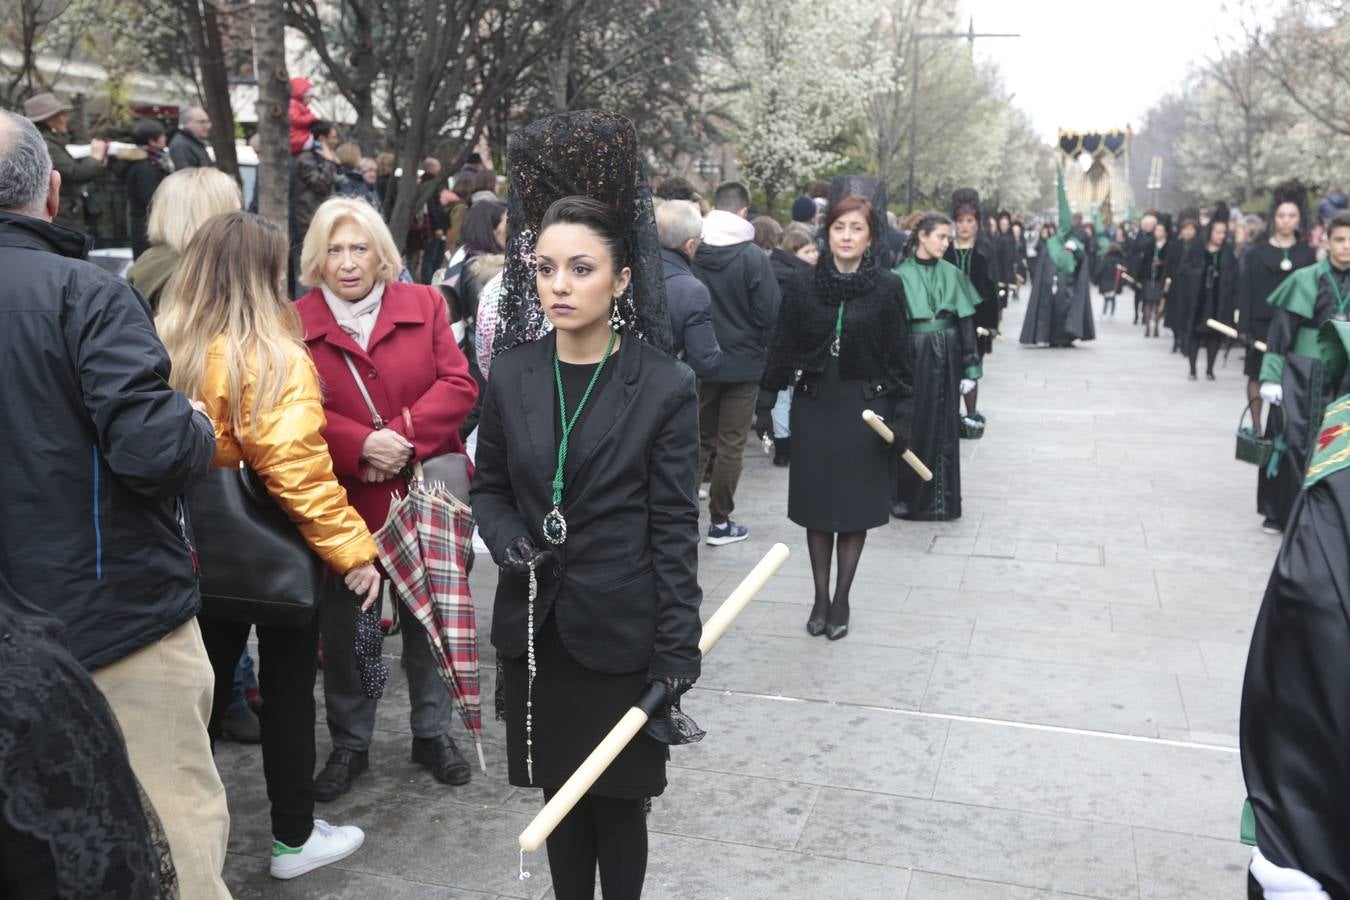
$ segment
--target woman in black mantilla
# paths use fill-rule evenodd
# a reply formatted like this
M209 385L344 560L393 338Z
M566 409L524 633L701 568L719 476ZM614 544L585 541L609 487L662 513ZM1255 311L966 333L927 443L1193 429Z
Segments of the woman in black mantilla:
M906 465L897 466L892 514L898 518L921 520L953 520L961 516L958 396L972 392L982 374L976 341L974 318L979 299L969 279L943 258L951 237L952 221L940 213L926 212L909 235L903 262L893 270L902 280L908 326L914 394L913 451L933 472L933 480L925 483Z
M1277 311L1266 301L1293 272L1317 263L1316 253L1303 239L1302 227L1306 217L1306 190L1295 181L1277 186L1273 193L1267 234L1253 244L1243 257L1237 292L1238 314L1237 327L1251 342L1267 340L1271 322ZM1262 529L1273 534L1282 530L1299 489L1299 483L1291 468L1277 469L1273 476L1262 466L1258 472L1258 511L1263 517ZM1263 415L1259 376L1265 353L1249 345L1243 369L1248 378L1247 394L1253 427L1258 427ZM1271 440L1283 432L1283 416L1280 407L1272 406L1266 422L1265 437Z
M511 785L541 788L549 799L653 681L665 685L669 706L627 747L547 840L554 891L559 900L593 897L597 867L606 900L640 897L648 857L644 802L664 791L667 745L701 737L678 712L678 698L700 674L697 496L698 408L694 374L668 353L669 323L650 196L639 166L635 131L625 118L585 111L538 121L510 139L511 227L501 333L481 416L473 504L483 536L500 568L491 635L502 660L501 684ZM583 189L597 198L553 195Z
M906 449L911 391L903 289L899 278L882 268L877 258L883 207L856 193L833 201L825 219L826 250L815 267L788 278L762 384L771 392L795 386L791 418L793 462L789 475L788 517L806 530L815 590L814 603L805 628L812 635L837 640L849 633L849 593L868 531L889 522L888 491L893 454ZM889 422L897 440L889 449L863 421L863 410L871 410ZM838 571L833 598L830 592L830 570L837 549Z
M1187 348L1190 380L1197 380L1197 361L1201 348L1206 351L1206 379L1215 381L1214 366L1220 345L1220 334L1206 324L1211 318L1229 326L1234 324L1237 264L1232 245L1228 240L1228 209L1220 206L1204 230L1203 239L1192 244L1189 262L1181 276L1185 280L1181 292L1185 298L1185 306L1188 312L1190 333Z
M963 188L953 192L952 199L953 238L943 258L956 267L970 280L980 300L976 308L974 323L977 329L976 342L982 363L984 357L992 353L995 335L999 332L1001 311L999 285L1011 282L1010 265L1008 274L1003 273L1001 257L997 255L1001 234L989 239L979 229L980 216L979 195L973 188ZM978 384L963 397L967 417L983 424L985 418L977 411ZM986 334L980 335L979 328L984 328ZM999 219L1001 225L1004 212Z

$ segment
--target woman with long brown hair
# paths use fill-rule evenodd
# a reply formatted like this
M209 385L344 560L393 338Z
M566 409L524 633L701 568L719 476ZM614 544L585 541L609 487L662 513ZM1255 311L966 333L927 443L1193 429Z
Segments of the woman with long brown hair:
M157 326L173 364L170 385L203 403L216 428L215 466L249 465L319 557L344 577L348 587L372 603L380 590L373 538L337 480L322 432L325 422L317 373L301 338L299 318L283 291L287 267L287 238L278 227L257 216L236 211L209 220L193 235L166 290ZM261 689L266 699L260 715L264 774L272 807L271 875L286 880L346 857L359 848L365 838L359 827L334 827L313 818L313 791L317 617L300 627L258 626ZM230 693L233 671L246 642L250 624L200 615L202 636L216 676L215 697L207 730L215 740Z

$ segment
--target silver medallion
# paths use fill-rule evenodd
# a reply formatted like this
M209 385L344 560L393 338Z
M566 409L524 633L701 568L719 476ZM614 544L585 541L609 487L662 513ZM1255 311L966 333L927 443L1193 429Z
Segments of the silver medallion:
M546 540L555 545L564 544L567 538L567 523L561 511L555 506L545 517L542 528L543 534Z
M1281 270L1287 272L1292 270L1293 266L1291 260L1287 258L1282 259L1280 266Z
M840 353L840 342L838 337L835 337L832 341L829 350L831 356L837 358Z

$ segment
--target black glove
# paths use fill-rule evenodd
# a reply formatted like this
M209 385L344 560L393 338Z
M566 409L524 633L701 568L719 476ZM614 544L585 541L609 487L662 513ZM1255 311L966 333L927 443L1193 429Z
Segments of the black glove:
M680 705L680 697L693 686L696 678L668 676L649 673L647 678L648 684L657 683L665 684L666 696L664 705L655 715L650 716L643 730L650 737L669 746L699 742L706 734L690 717L682 712Z
M504 570L521 579L528 579L531 569L547 569L553 562L555 558L551 551L539 551L528 536L521 536L511 540L506 546L500 566Z
M893 452L900 456L910 447L912 438L907 419L899 417L887 419L886 423L895 436L892 446Z

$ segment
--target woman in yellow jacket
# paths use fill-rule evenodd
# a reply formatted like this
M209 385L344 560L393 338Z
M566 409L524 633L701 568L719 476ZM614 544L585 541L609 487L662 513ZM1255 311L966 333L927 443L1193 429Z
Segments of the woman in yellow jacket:
M335 478L323 431L325 420L316 370L302 341L298 317L284 294L288 246L283 231L260 217L235 211L208 220L190 240L176 273L166 287L157 326L173 363L172 386L203 403L216 428L216 466L249 465L313 549L369 606L379 592L374 539ZM260 715L264 772L271 808L273 841L270 872L276 878L291 878L350 855L362 845L364 833L354 826L334 827L313 818L313 792L317 618L300 627L258 627L261 686L265 701ZM213 741L218 736L220 717L228 704L234 667L247 639L249 624L201 616L199 626L217 678L209 729Z

